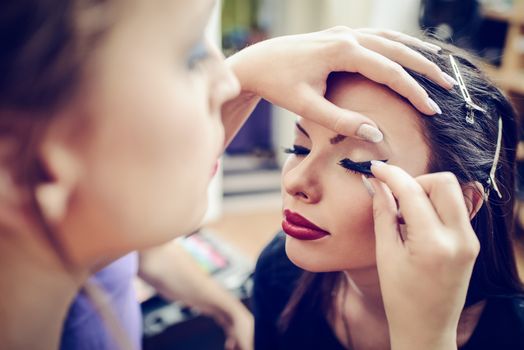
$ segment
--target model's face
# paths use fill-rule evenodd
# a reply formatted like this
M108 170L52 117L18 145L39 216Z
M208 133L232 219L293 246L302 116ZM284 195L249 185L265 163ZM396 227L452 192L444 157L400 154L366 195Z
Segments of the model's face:
M75 193L75 201L66 229L75 233L76 244L83 238L93 251L123 252L158 244L180 235L189 233L197 227L207 207L207 188L224 143L224 132L220 116L221 105L239 93L238 82L224 64L222 55L203 36L214 2L209 0L182 1L178 0L139 0L124 8L102 43L88 68L87 94L84 98L85 108L90 124L87 141L80 150L85 175Z
M357 75L346 75L337 79L329 86L328 99L340 107L362 113L374 121L385 135L384 141L378 144L374 144L349 137L338 136L331 131L313 122L303 119L298 119L294 144L298 154L290 154L283 170L283 208L299 214L329 234L317 239L307 240L296 238L288 234L286 238L286 252L293 262L304 269L315 272L363 269L375 266L375 244L372 214L372 200L364 187L358 169L359 163L374 160L385 160L404 169L414 177L426 172L429 154L428 148L424 140L418 123L419 115L412 107L389 89ZM354 161L358 165L349 170L338 163L343 159L345 165Z

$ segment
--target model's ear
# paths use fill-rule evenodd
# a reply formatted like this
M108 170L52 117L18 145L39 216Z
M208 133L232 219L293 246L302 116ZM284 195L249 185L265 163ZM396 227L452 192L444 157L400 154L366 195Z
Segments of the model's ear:
M48 223L55 225L59 225L64 219L68 211L72 194L78 183L80 176L80 171L78 155L70 145L65 141L57 137L48 137L42 143L38 151L37 158L38 175L37 182L35 186L35 197L44 217Z
M470 220L472 220L478 212L482 206L484 202L484 188L482 184L477 181L471 182L462 186L462 190L464 198L469 214Z

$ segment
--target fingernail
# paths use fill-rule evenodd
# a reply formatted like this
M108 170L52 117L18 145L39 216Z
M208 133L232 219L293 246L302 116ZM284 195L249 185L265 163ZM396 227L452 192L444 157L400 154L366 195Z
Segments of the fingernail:
M383 161L377 160L371 160L370 162L373 168L373 166L377 168L378 168L384 165L385 163Z
M432 110L438 114L442 114L442 112L440 108L432 99L428 97L427 101L428 105Z
M424 42L425 46L430 50L436 53L438 53L443 49L439 46L431 43L426 42Z
M366 176L362 175L361 174L362 181L369 195L373 198L374 194L375 196L375 191L373 186Z
M442 75L445 80L449 83L454 86L454 85L458 85L458 82L452 77L446 73L444 72L442 72Z
M357 136L373 143L377 143L382 141L383 140L383 136L382 132L378 129L368 124L362 124L357 131Z

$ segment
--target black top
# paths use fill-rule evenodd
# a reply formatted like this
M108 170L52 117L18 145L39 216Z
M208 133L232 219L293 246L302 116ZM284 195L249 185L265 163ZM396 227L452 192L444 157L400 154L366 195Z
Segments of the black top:
M255 269L253 301L255 320L255 349L259 350L272 349L298 349L302 350L311 349L345 349L336 337L319 307L299 307L285 332L281 332L277 325L281 313L288 301L303 270L297 267L287 258L284 245L285 237L281 231L265 248L259 258ZM498 297L488 299L476 329L466 345L460 349L466 350L493 349L524 350L524 295L513 297ZM301 305L316 305L317 301L307 295L302 299Z

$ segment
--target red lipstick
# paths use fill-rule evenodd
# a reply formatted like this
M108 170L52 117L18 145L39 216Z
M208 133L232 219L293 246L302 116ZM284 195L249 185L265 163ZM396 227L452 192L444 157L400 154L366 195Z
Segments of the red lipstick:
M284 213L284 218L282 222L282 228L286 234L297 239L302 240L316 240L329 235L329 232L325 231L297 213L295 213L285 208Z

